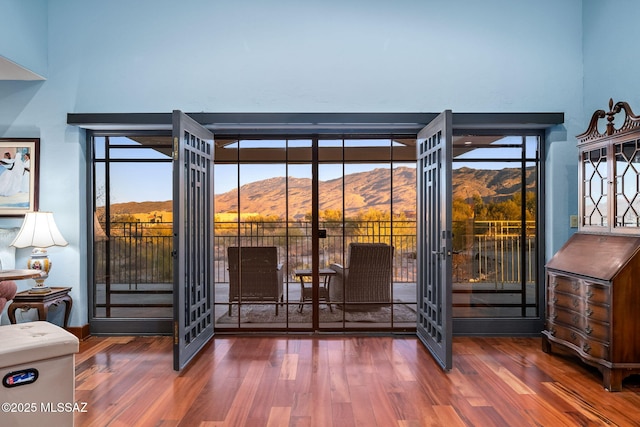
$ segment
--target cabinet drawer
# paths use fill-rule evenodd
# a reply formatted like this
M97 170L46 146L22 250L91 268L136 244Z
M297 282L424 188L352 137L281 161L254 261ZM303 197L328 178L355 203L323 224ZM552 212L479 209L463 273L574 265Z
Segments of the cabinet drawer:
M569 276L554 274L549 274L549 288L550 292L559 292L567 294L575 294L579 295L582 287L582 281L577 278Z
M584 300L578 295L567 294L561 293L556 293L549 297L551 298L549 302L551 305L568 309L579 312L581 312L584 310L585 304Z
M548 325L548 330L550 331L551 335L558 339L572 344L576 347L583 353L598 359L602 359L607 360L609 357L609 347L608 343L600 342L594 339L588 338L581 333L571 328L550 321Z
M611 292L610 291L611 287L609 286L602 285L586 282L583 289L584 293L583 295L586 301L590 303L603 304L609 305L611 300L610 296Z
M550 319L556 324L569 326L579 331L586 338L591 338L606 342L609 342L610 338L609 331L609 324L604 322L599 322L586 317L580 313L560 308L556 308L553 312L550 313Z
M610 315L611 315L609 306L590 304L586 302L582 299L572 295L556 294L549 303L548 308L549 315L553 315L556 309L564 309L572 311L584 316L585 319L590 320L608 323L610 323Z
M604 284L595 283L574 277L556 274L549 274L549 296L550 298L557 294L573 295L582 297L589 302L600 304L610 304L611 298L611 286Z
M605 305L599 305L586 303L585 305L584 314L585 318L589 320L593 320L610 323L610 307Z

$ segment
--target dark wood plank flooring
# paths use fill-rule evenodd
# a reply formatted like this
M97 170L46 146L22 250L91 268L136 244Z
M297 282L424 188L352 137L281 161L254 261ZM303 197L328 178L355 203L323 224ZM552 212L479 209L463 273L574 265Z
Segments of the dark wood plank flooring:
M570 357L542 353L540 338L455 337L454 342L454 370L444 374L415 337L312 336L274 337L243 337L217 336L185 371L177 373L172 370L172 343L170 337L92 337L80 343L80 353L76 355L76 402L87 402L87 412L75 414L76 426L354 426L640 426L640 377L633 376L624 381L622 392L612 393L603 390L600 372Z

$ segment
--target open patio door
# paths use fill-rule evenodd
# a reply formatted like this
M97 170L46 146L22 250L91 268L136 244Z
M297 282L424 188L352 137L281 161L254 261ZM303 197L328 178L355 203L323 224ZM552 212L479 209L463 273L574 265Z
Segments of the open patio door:
M452 188L452 111L446 110L419 132L417 140L417 199L418 211L417 232L418 236L417 255L417 290L418 294L417 315L417 335L444 370L450 370L452 366Z
M213 203L213 134L182 112L173 111L173 222L174 238L173 259L174 365L175 371L184 368L212 337L214 333L213 240L213 220L214 216Z

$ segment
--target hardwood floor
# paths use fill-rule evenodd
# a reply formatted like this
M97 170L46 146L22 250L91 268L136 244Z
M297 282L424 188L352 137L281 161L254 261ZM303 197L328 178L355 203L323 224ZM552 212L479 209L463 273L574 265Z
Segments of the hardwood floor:
M454 370L444 374L415 337L342 336L242 337L217 336L185 371L177 373L172 370L171 337L92 337L80 343L80 353L76 355L76 402L86 402L86 412L75 414L76 426L382 426L640 426L640 376L629 377L623 384L623 392L611 393L602 389L600 372L571 358L542 353L540 338L455 337L454 342Z

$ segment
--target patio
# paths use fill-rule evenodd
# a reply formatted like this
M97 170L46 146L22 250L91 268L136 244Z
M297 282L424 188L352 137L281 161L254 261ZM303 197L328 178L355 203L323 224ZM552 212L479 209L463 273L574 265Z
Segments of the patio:
M522 243L519 223L504 221L477 222L470 230L477 230L473 234L461 236L453 256L453 315L462 318L518 317L535 316L538 309L536 302L537 289L534 271L521 269L519 255L523 243L528 257L536 256L533 236ZM106 274L106 264L98 264L96 277L110 277L110 283L107 290L106 280L97 283L95 289L95 316L99 318L172 318L173 297L172 292L171 223L112 223L110 241L96 244L97 251L109 250L109 274ZM214 310L217 321L229 312L229 285L227 247L235 245L276 246L285 269L284 304L288 308L282 312L290 314L279 323L306 327L308 322L295 314L299 306L301 289L299 280L294 274L294 269L309 268L311 264L311 229L308 223L302 222L287 223L273 221L215 224L223 231L215 235L214 258ZM343 228L328 223L321 226L328 228L328 238L321 240L320 267L324 268L333 262L344 263L345 249L350 241L384 241L394 245L392 301L399 306L415 308L417 296L416 285L415 222L405 221L399 224L388 221L371 221ZM245 327L241 316L240 322L225 321L222 327ZM322 312L327 306L320 300L320 321L329 319ZM304 302L303 312L311 313L311 301ZM407 323L405 315L401 326L415 325L415 316ZM273 302L259 303L254 306L275 308ZM274 327L275 322L271 319L264 322L267 327ZM347 235L338 234L337 229L353 231ZM387 327L392 323L390 314L385 322ZM235 228L233 234L227 234L232 224ZM523 273L526 277L524 289L521 283ZM527 259L527 265L536 265L532 259ZM232 304L237 314L237 301ZM250 323L251 327L258 327L256 323ZM107 257L97 256L101 261Z

